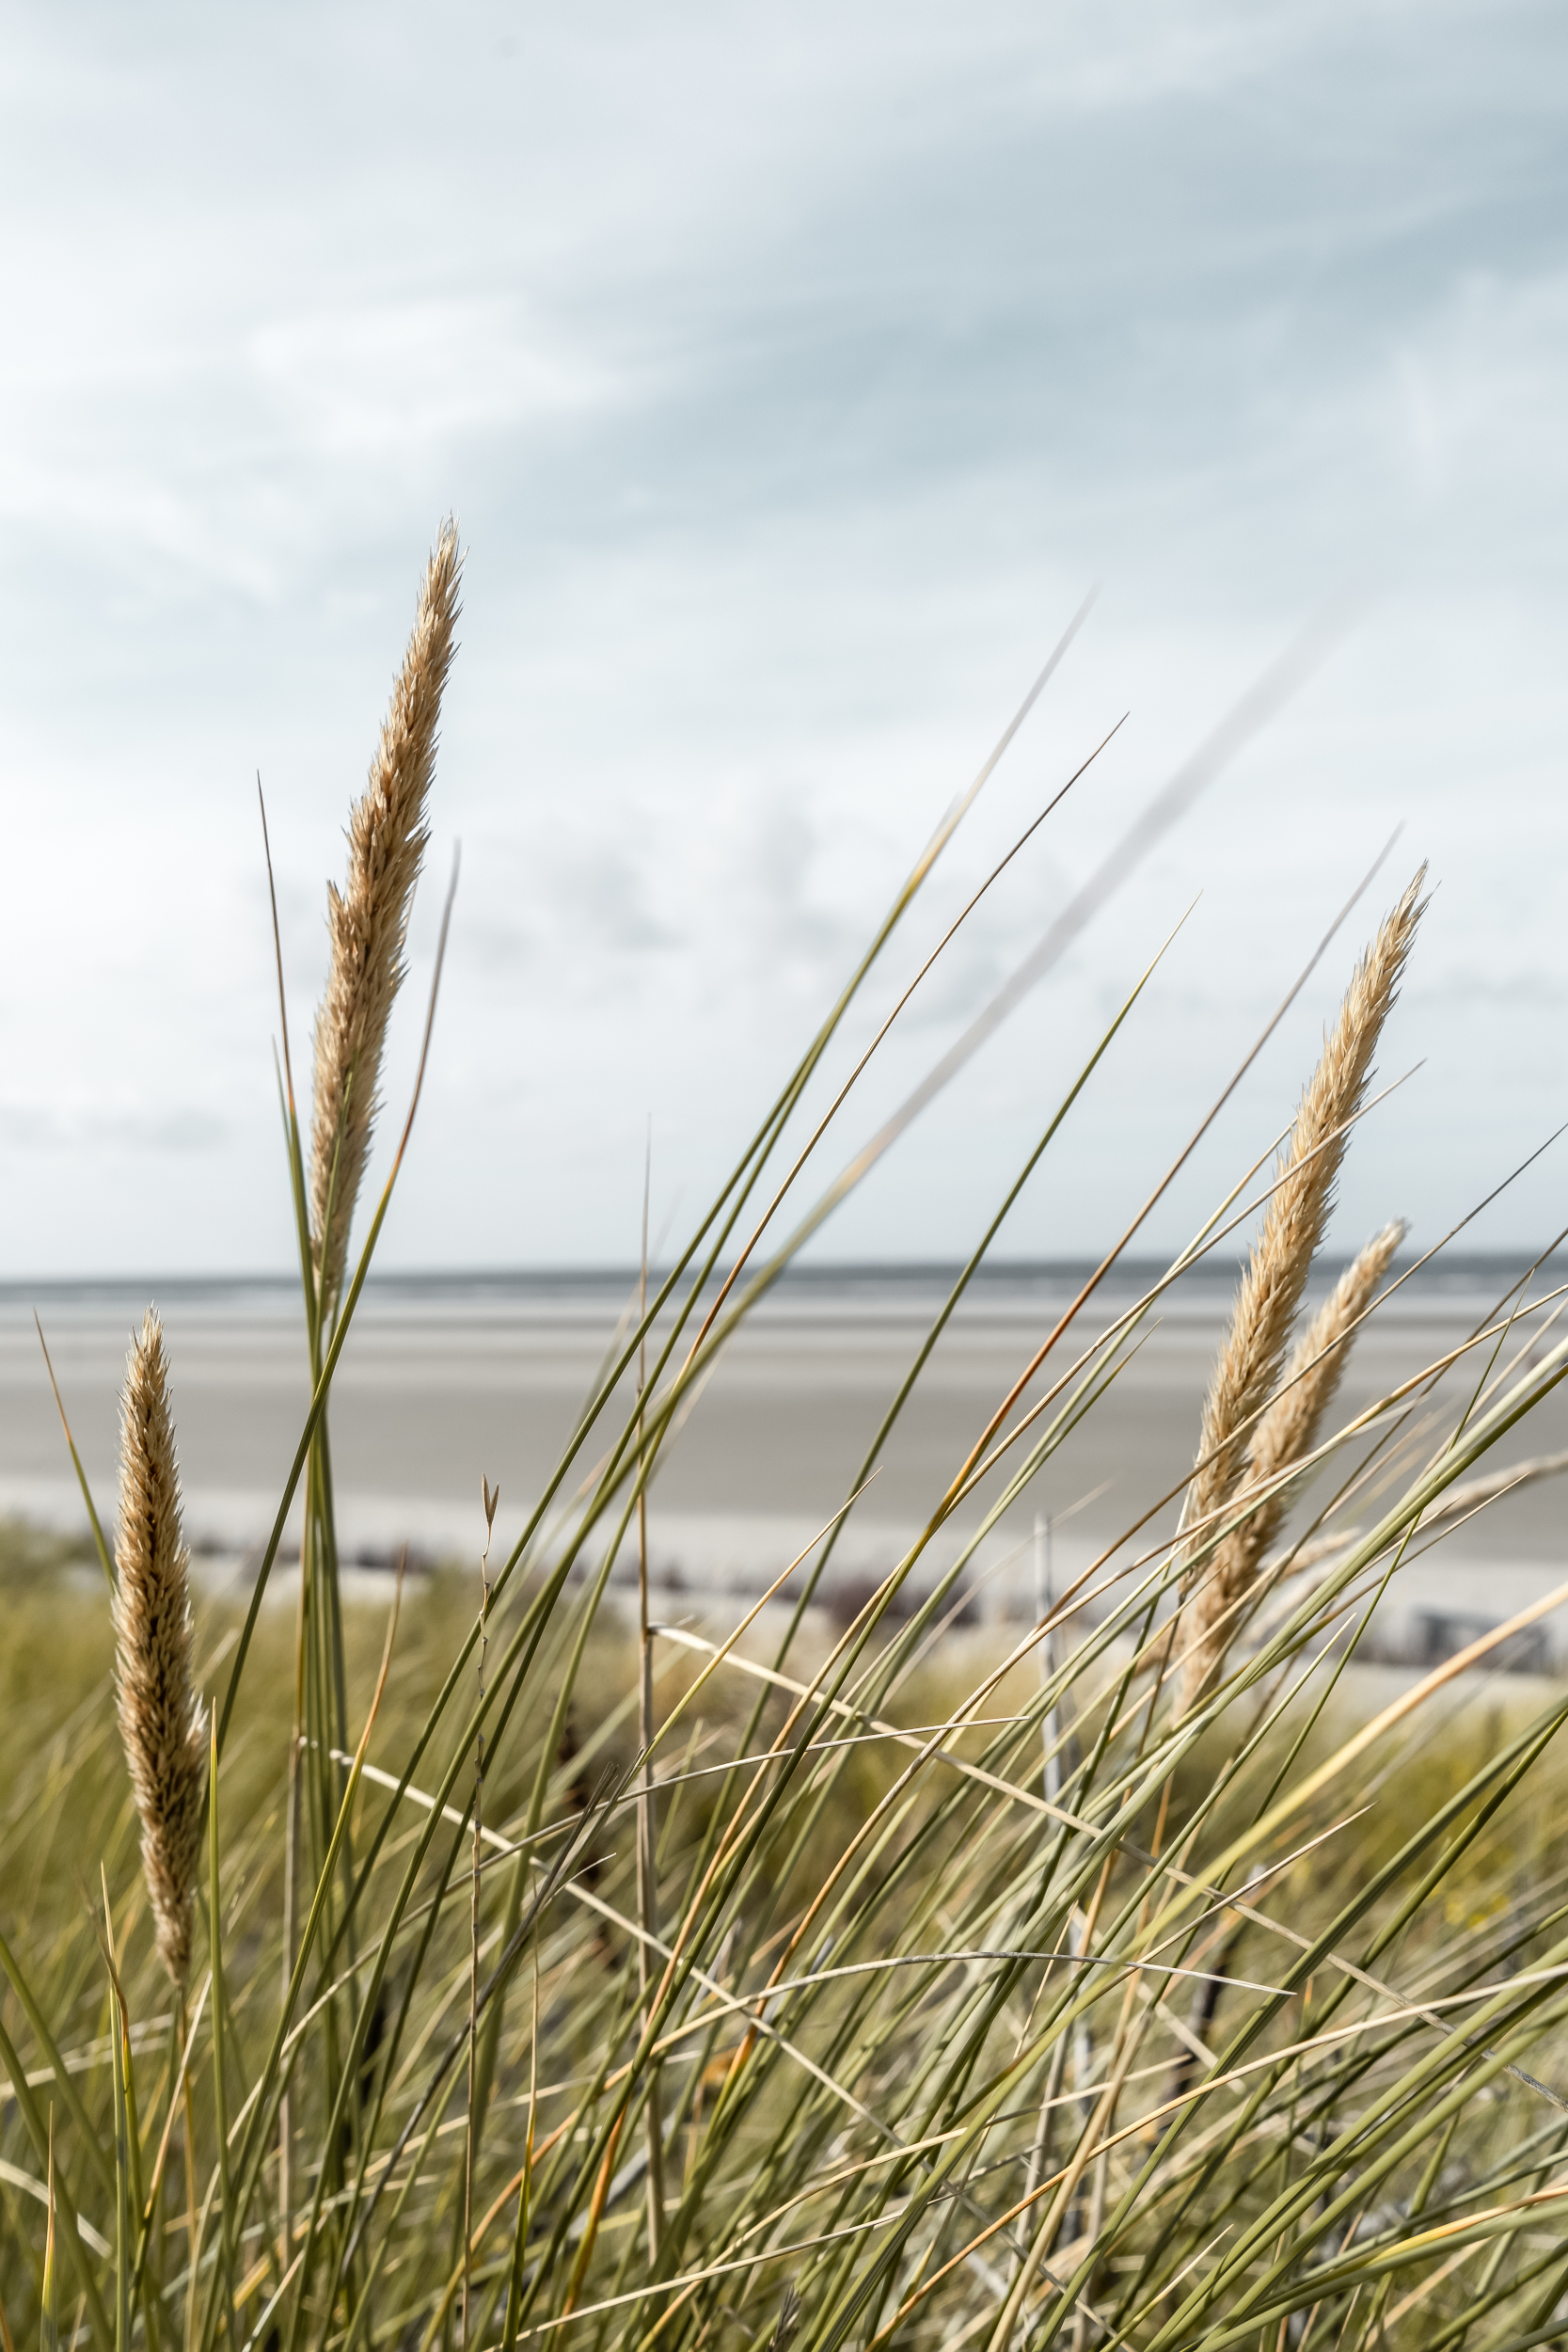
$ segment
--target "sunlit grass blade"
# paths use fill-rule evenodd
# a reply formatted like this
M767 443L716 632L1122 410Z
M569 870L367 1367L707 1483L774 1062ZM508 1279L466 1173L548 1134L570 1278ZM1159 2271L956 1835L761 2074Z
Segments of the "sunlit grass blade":
M53 2115L51 2111L46 2159L47 2201L47 2228L40 2300L40 2352L58 2352L57 2285L55 2256L55 2182L53 2142Z

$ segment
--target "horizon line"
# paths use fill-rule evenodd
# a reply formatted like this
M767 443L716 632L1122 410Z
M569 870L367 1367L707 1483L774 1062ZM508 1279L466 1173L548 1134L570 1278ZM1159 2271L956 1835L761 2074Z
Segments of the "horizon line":
M230 1268L196 1271L102 1270L71 1273L0 1274L0 1299L13 1300L26 1294L96 1290L294 1289L299 1281L297 1268ZM634 1261L434 1265L379 1269L367 1276L366 1289L637 1283L641 1270ZM779 1276L780 1282L953 1280L964 1269L965 1258L846 1259L790 1264ZM976 1268L971 1281L1083 1277L1101 1263L1088 1252L1050 1257L990 1258ZM1544 1253L1525 1246L1514 1248L1454 1252L1433 1261L1433 1272L1471 1273L1486 1269L1560 1264L1568 1254L1563 1246ZM1246 1259L1246 1250L1200 1261L1180 1279L1235 1273ZM1170 1265L1169 1256L1152 1252L1121 1257L1108 1273L1163 1271ZM1314 1270L1341 1269L1354 1253L1320 1252ZM649 1281L666 1279L671 1266L649 1265ZM730 1268L721 1264L710 1279L723 1280Z

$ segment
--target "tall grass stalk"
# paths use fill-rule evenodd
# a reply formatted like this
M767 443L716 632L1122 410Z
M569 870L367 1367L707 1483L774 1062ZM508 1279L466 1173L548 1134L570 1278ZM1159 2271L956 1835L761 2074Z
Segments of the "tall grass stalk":
M1245 1565L1235 1551L1217 1561L1205 1536L1244 1479L1244 1444L1277 1382L1294 1317L1327 1221L1349 1126L1361 1105L1377 1045L1420 919L1423 867L1384 924L1358 966L1297 1114L1277 1185L1251 1257L1205 1404L1196 1464L1186 1504L1189 1522L1201 1532L1188 1569L1188 1599L1180 1639L1180 1669L1185 1697L1196 1699L1224 1651L1220 1626L1233 1607Z
M132 1655L184 1661L124 1764L108 1621L78 1613L70 1648L42 1595L14 1638L53 1641L53 1671L20 1697L1 1808L0 2299L11 2334L156 2352L450 2352L450 2347L1042 2347L1357 2352L1407 2344L1513 2352L1568 2330L1568 1847L1556 1827L1566 1697L1553 1684L1478 1682L1515 1627L1356 1709L1346 1662L1398 1561L1505 1493L1495 1450L1568 1375L1561 1295L1544 1275L1338 1423L1337 1386L1362 1324L1381 1311L1395 1228L1369 1246L1314 1319L1304 1290L1419 907L1413 884L1364 958L1276 1172L1244 1171L1187 1249L1092 1330L1085 1311L1126 1240L1037 1343L999 1401L952 1435L927 1521L840 1621L814 1606L832 1541L1030 1174L1067 1147L1083 1091L1108 1083L1151 963L1081 1064L910 1366L840 1512L741 1624L662 1624L648 1585L648 1498L703 1381L844 1186L835 1179L783 1242L763 1237L829 1131L858 1092L828 1085L846 1019L963 814L946 820L664 1275L647 1268L571 1436L498 1567L487 1479L481 1585L438 1577L383 1639L338 1597L326 1406L410 1130L350 1273L347 1248L425 818L458 572L454 539L435 555L372 786L395 815L380 914L340 930L381 944L362 1018L338 961L317 1032L316 1127L307 1167L284 1027L281 1079L313 1395L254 1596L198 1629L231 1655L197 1776L159 1820L151 1749L190 1761L199 1722L184 1607L136 1618L135 1528L164 1566L181 1558L177 1523L122 1511L113 1607L124 1714ZM1071 1487L1074 1437L1123 1374L1171 1283L1256 1222L1259 1239L1205 1415L1184 1520L1174 1528L1129 1463L1123 1536L1068 1583L1042 1571L1033 1624L963 1630L984 1546ZM296 1488L306 1530L293 1635L261 1607ZM638 1569L636 1624L617 1617L610 1579L623 1551ZM106 1917L78 1899L72 1857L102 1862ZM1311 1485L1309 1542L1285 1520Z

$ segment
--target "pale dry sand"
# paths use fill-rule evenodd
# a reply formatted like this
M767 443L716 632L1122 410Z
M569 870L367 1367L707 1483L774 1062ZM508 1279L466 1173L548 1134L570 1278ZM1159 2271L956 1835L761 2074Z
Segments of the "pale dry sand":
M567 1436L612 1332L623 1294L607 1281L387 1284L367 1294L338 1377L331 1416L334 1469L344 1552L388 1559L404 1541L427 1555L478 1556L482 1472L501 1486L497 1539L510 1544ZM806 1282L778 1294L733 1345L682 1430L653 1491L650 1529L656 1581L666 1590L751 1589L778 1573L842 1502L887 1400L911 1361L943 1287L937 1279L879 1277ZM298 1308L283 1287L154 1285L167 1333L189 1532L226 1573L267 1533L309 1400ZM1229 1282L1213 1280L1171 1302L1126 1371L982 1554L983 1613L1024 1612L1033 1590L1035 1513L1051 1516L1053 1568L1058 1589L1181 1479L1193 1457L1202 1397L1229 1300ZM835 1563L844 1581L862 1581L895 1559L1069 1295L1063 1277L988 1281L944 1338L906 1410L882 1469L850 1521ZM1402 1606L1496 1620L1568 1576L1568 1481L1526 1490L1402 1573ZM71 1528L84 1518L24 1297L0 1298L0 1510ZM129 1331L148 1294L119 1288L39 1295L56 1370L102 1515L112 1517L118 1393ZM1349 1413L1458 1341L1484 1306L1495 1278L1448 1288L1380 1319L1361 1335L1336 1412ZM1568 1394L1562 1391L1485 1465L1568 1445ZM935 1570L954 1556L951 1532L932 1548ZM1437 1406L1451 1416L1462 1392L1450 1378Z

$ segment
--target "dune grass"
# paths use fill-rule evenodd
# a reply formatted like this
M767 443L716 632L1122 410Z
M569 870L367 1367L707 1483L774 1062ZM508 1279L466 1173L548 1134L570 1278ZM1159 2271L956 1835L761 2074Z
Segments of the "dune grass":
M1568 1693L1457 1708L1464 1658L1356 1709L1344 1673L1379 1590L1568 1367L1548 1291L1512 1293L1470 1339L1466 1406L1433 1428L1418 1378L1337 1428L1326 1377L1310 1411L1281 1408L1315 1363L1289 1344L1377 1039L1360 1032L1338 1096L1311 1085L1280 1167L1263 1154L1161 1283L1082 1342L1082 1298L1040 1342L983 1425L953 1430L951 1481L928 1525L844 1625L810 1610L832 1529L749 1624L665 1626L621 1617L609 1585L696 1382L883 1141L807 1197L854 1073L812 1127L799 1116L845 1016L963 814L957 806L670 1269L634 1298L571 1443L507 1555L410 1585L385 1623L342 1603L333 1518L328 1399L414 1120L354 1256L346 1251L450 653L419 710L417 792L387 785L390 721L376 772L409 827L370 973L333 967L332 1078L307 1163L285 1036L283 1109L314 1397L252 1597L196 1603L193 1671L213 1700L188 1982L161 1963L117 1714L114 1637L103 1576L46 1562L11 1579L0 1844L0 2300L11 2340L230 2351L457 2346L1138 2346L1299 2352L1386 2344L1513 2352L1568 2331L1568 1878L1557 1748ZM957 1631L974 1551L1093 1409L1171 1279L1263 1220L1222 1364L1247 1366L1206 1422L1177 1539L1128 1538L1013 1640ZM1136 1004L1139 981L1051 1119L890 1406L887 1431L1013 1200ZM304 1528L295 1608L277 1608L278 1547L296 1494ZM455 611L456 546L445 537L424 589ZM1341 1364L1377 1279L1330 1336Z

